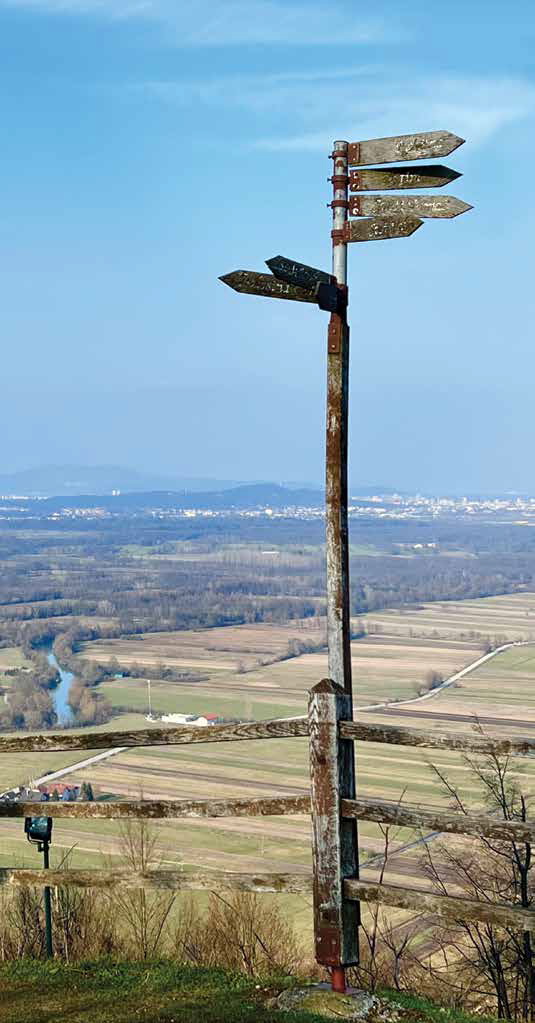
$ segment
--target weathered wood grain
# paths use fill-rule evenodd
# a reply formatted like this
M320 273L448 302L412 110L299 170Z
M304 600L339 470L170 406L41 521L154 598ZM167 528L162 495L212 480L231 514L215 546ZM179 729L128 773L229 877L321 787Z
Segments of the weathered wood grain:
M316 302L315 291L307 288L299 287L294 284L279 279L272 275L242 270L238 270L222 276L219 279L237 292L275 298L307 302Z
M161 889L176 891L198 890L221 891L230 889L262 893L310 894L312 887L312 877L307 874L261 874L227 873L208 871L189 873L178 870L151 870L142 874L126 869L119 868L86 870L41 870L0 868L0 886L18 887L69 887L106 889L112 892L117 889L128 890L136 889L155 890Z
M441 165L429 165L420 167L395 167L384 169L358 170L350 171L349 191L367 191L441 187L461 176L458 172Z
M116 747L160 746L218 742L308 736L308 722L306 716L229 725L225 724L208 727L182 726L178 727L143 729L138 731L98 732L86 731L74 734L68 731L56 733L42 733L38 735L0 736L0 753L25 752L50 752L109 749Z
M394 163L398 161L441 158L448 155L464 143L463 139L447 131L434 131L428 132L367 140L348 144L348 161L350 166L362 166L380 163Z
M309 706L313 865L313 889L315 950L317 962L329 966L346 966L358 963L358 939L359 905L344 898L343 881L346 877L358 878L358 850L356 822L340 819L340 796L354 796L355 784L353 753L350 743L338 738L338 721L351 710L351 697L340 687L327 678L311 689Z
M277 279L308 290L315 290L320 283L328 284L335 281L334 276L327 272L279 255L266 260L266 264Z
M422 220L416 217L374 217L368 219L349 221L345 224L344 233L345 240L349 243L391 239L411 236L423 224Z
M206 728L187 726L147 729L136 731L72 733L68 731L35 735L0 736L0 753L29 752L51 752L105 749L119 747L127 748L205 743L306 737L308 733L308 721L306 716L230 725L217 725ZM481 753L490 752L525 755L535 753L535 738L525 737L490 738L485 736L438 732L433 730L414 729L388 725L367 724L350 720L340 722L339 731L342 738L354 740Z
M485 922L500 926L508 926L535 933L535 912L521 907L501 903L495 904L481 902L464 897L460 898L433 894L415 889L405 888L368 881L346 880L344 886L347 897L370 902L377 902L383 905L434 914L447 921L453 922L464 921Z
M406 196L362 195L357 195L350 196L348 212L350 216L377 216L381 217L396 216L396 217L409 215L426 218L453 218L472 209L471 205L453 196L447 195L410 195Z
M304 795L285 797L207 800L147 801L102 802L62 802L50 801L45 803L0 801L0 818L22 818L42 814L52 818L97 819L122 819L126 818L163 819L273 816L310 813L310 796Z
M449 833L483 837L497 841L535 842L535 821L505 821L486 814L471 814L467 816L463 814L426 808L406 804L357 798L352 800L341 799L341 813L343 817L401 826Z
M455 733L444 733L432 730L406 728L390 725L364 724L360 722L345 721L340 723L340 735L344 738L363 741L427 748L456 750L473 753L487 753L528 755L535 753L535 738L522 737L492 738L486 736Z

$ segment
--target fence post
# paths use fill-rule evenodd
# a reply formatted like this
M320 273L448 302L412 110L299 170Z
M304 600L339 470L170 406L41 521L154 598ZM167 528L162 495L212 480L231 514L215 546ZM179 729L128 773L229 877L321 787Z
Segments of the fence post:
M348 720L351 713L351 697L338 685L326 678L311 689L309 703L309 728L312 820L314 924L316 960L319 964L333 968L333 988L345 991L345 967L359 962L358 927L360 920L360 906L358 902L344 898L343 881L347 878L358 878L358 844L356 820L342 820L340 814L340 799L355 798L354 746L351 740L340 739L338 735L339 720Z

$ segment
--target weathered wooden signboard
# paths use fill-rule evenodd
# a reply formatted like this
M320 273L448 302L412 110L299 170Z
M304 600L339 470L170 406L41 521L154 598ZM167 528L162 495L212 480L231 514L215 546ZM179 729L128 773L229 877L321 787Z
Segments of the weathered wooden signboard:
M390 216L412 216L428 218L453 218L473 208L469 204L452 196L437 194L439 195L395 196L373 195L354 195L349 197L348 215L360 217L373 216L385 217Z
M348 166L362 166L385 163L394 163L398 161L441 158L448 155L464 143L463 139L447 131L434 131L422 133L368 140L348 144Z
M460 177L460 173L441 165L427 165L419 167L407 166L379 169L351 170L349 177L349 187L351 191L399 190L403 189L441 187Z
M373 217L373 218L351 221L347 221L344 228L344 241L349 242L359 242L406 237L410 236L422 225L423 221L416 217Z
M266 264L277 279L293 284L300 287L315 289L319 283L331 284L336 280L331 274L279 255L268 260L266 260Z
M243 270L238 270L222 276L219 279L237 292L275 298L314 303L317 301L313 290L296 286L280 280L270 274L266 274Z

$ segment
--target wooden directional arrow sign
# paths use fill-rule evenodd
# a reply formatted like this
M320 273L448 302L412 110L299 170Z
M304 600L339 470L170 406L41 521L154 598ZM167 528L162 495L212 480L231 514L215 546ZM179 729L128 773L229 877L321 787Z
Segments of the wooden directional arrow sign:
M354 170L350 172L350 191L365 191L439 187L447 184L461 176L459 173L441 165L395 167L384 169L376 169Z
M238 292L276 298L315 303L316 299L314 290L302 288L279 280L270 274L264 274L251 271L238 270L220 277L219 279L233 289Z
M366 196L355 195L350 197L348 211L350 216L396 216L413 215L418 217L435 218L453 218L474 208L467 203L452 196L435 195L399 196L384 196L380 195Z
M326 272L278 255L266 261L267 265L276 278L291 284L304 288L316 289L318 284L323 283L328 284L334 281L332 275Z
M347 222L344 228L345 242L361 242L411 236L422 224L422 220L416 217L387 217L381 218L377 217L366 220L358 220Z
M435 131L415 134L369 140L349 144L348 153L348 161L350 166L364 166L383 163L394 163L398 161L441 158L448 155L464 143L463 139L447 131Z

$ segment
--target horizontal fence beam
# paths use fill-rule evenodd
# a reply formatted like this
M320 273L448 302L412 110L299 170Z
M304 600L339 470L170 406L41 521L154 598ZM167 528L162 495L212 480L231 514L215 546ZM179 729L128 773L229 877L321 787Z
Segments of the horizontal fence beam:
M79 870L73 869L43 870L0 868L0 886L20 888L37 887L70 887L103 889L112 892L116 889L137 890L199 891L204 890L216 892L230 890L263 893L298 894L312 894L312 877L307 874L261 874L227 873L208 871L189 873L180 870L160 869L148 871L142 874L126 869L107 869Z
M535 821L501 821L492 816L484 814L466 814L437 810L406 804L357 798L353 800L344 799L341 803L341 813L344 818L351 818L406 827L457 834L483 837L498 841L535 842Z
M473 753L518 754L535 754L535 738L523 736L516 738L493 738L481 735L442 732L431 730L405 728L393 725L364 724L360 722L345 721L340 723L340 737L347 739L416 747L450 750Z
M217 742L304 737L308 735L308 722L306 717L297 717L236 724L224 724L205 727L187 726L146 729L135 731L79 732L42 733L38 735L0 737L0 753L89 751L119 747L161 746Z
M535 912L517 906L482 902L468 898L439 895L415 889L405 888L374 882L350 879L345 881L344 886L345 896L351 899L377 903L386 906L434 914L449 922L484 922L503 927L512 927L527 931L535 932Z
M307 737L308 723L306 716L227 725L225 724L206 727L186 726L110 732L64 732L22 736L0 736L0 753L55 752L90 751L122 747L127 748L239 741ZM476 753L535 755L535 739L526 736L497 739L485 736L406 728L392 725L379 725L345 721L340 723L339 734L342 739Z
M207 818L273 816L310 813L310 796L303 796L239 799L154 801L92 802L70 802L66 801L28 802L0 801L0 818L18 818L41 815L45 815L51 818L101 819L148 818L152 819L175 818Z

